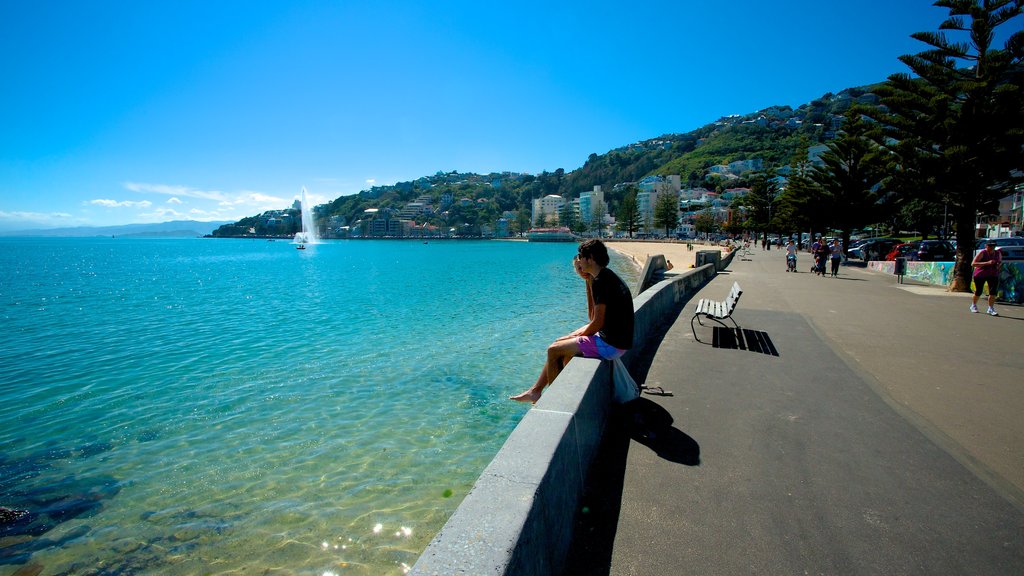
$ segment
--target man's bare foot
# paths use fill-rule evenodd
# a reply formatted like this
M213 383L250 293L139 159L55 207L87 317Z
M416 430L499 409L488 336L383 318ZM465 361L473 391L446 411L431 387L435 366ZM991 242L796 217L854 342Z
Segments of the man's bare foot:
M509 397L510 400L521 402L529 402L535 404L539 399L541 395L539 392L535 392L531 389L517 395Z

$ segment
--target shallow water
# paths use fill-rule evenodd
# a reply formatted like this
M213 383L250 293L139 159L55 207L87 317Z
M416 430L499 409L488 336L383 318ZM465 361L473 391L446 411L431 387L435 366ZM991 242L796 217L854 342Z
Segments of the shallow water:
M96 239L0 239L0 368L0 506L28 510L32 515L0 529L0 575L37 563L45 574L162 573L401 574L412 564L453 511L527 409L505 398L534 382L547 342L586 322L582 283L570 270L575 244L441 241L342 241L319 243L302 252L286 241ZM611 265L631 283L635 272L616 256Z

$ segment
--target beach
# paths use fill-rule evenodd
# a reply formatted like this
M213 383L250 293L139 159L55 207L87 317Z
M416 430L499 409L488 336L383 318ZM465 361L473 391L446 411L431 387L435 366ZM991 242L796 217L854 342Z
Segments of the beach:
M605 243L607 247L629 258L634 262L638 269L642 269L647 257L658 254L664 255L667 260L672 263L674 270L689 269L695 262L697 252L703 250L724 250L723 248L712 244L706 244L692 243L693 249L689 250L686 242L648 241L634 240L606 240Z

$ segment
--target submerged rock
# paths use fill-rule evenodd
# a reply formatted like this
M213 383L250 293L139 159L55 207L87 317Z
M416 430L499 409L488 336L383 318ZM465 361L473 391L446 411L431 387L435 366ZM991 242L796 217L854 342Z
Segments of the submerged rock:
M13 523L24 518L29 514L27 510L14 509L0 506L0 526Z

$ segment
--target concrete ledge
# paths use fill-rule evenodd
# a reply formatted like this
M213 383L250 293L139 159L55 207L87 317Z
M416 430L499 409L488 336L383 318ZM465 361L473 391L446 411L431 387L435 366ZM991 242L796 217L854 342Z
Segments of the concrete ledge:
M497 575L560 574L572 537L573 522L590 466L594 459L613 404L609 362L576 357L567 366L534 407L528 411L441 531L436 535L411 570L413 575L493 574ZM634 356L665 321L673 321L688 299L717 273L716 264L723 267L731 257L667 278L634 298L635 320L634 348L623 359L628 366Z

